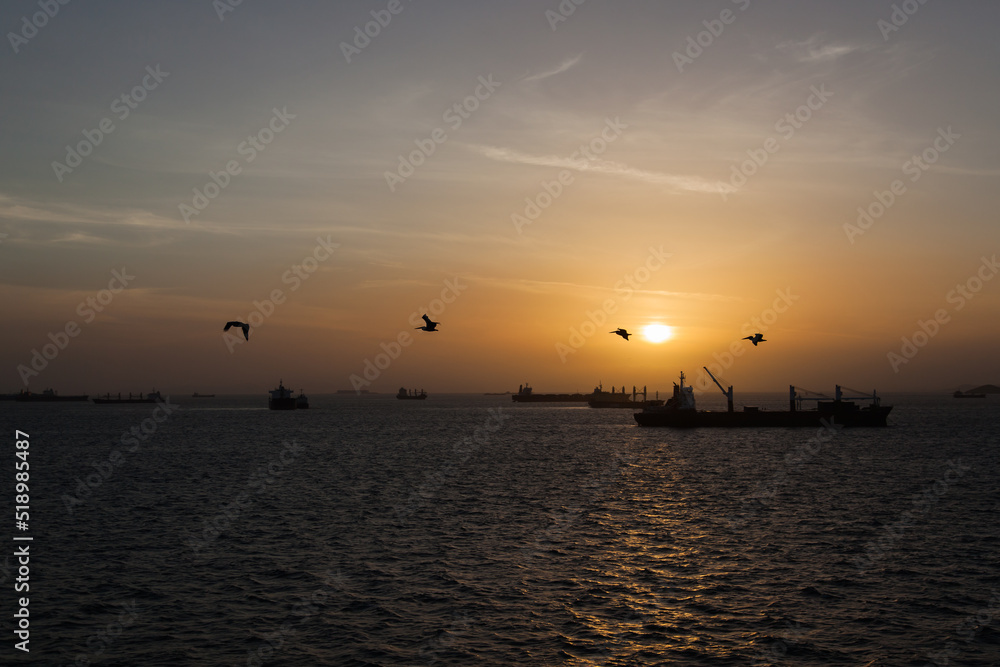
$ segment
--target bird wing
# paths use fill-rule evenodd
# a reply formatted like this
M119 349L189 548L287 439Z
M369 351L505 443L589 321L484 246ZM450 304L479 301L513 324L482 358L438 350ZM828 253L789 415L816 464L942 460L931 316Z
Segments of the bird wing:
M422 318L425 322L427 326L431 326L434 324L430 319L427 314L423 314Z
M236 321L229 321L231 322L227 322L224 328L224 331L228 331L231 327L235 326L240 327L244 326L243 323Z

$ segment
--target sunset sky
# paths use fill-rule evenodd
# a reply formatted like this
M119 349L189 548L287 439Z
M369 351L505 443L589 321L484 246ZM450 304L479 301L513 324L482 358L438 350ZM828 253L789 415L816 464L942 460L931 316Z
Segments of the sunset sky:
M588 391L599 382L668 391L678 373L714 364L738 391L782 391L790 384L828 392L836 384L883 392L947 390L963 384L1000 383L997 336L1000 319L1000 231L1000 68L1000 6L992 2L675 1L341 2L70 2L44 14L45 2L18 0L0 6L5 43L0 58L0 263L2 392L52 387L65 394L131 391L261 393L283 382L310 395L350 388L368 370L373 392L420 386L429 392L504 391L528 380L538 391ZM248 343L223 336L222 325L256 313ZM652 323L672 327L671 338L655 344L641 334ZM441 324L436 334L413 330L424 311ZM758 331L768 340L756 348L740 338ZM635 334L629 342L609 333L620 326Z

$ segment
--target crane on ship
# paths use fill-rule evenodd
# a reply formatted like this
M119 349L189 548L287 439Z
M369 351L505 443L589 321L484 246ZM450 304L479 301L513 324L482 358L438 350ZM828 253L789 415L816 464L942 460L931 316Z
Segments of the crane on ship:
M734 412L733 397L733 386L731 385L725 390L722 385L711 372L708 368L703 366L703 369L707 372L709 376L727 398L727 409L730 413Z
M855 389L845 388L853 392L859 395L853 396L844 396L843 389L840 385L835 385L835 398L833 399L837 404L844 400L871 400L874 406L880 406L880 399L874 389L870 394L865 394ZM829 401L830 397L816 392L812 392L808 390L802 390L816 396L804 396L797 394L795 386L790 385L790 410L795 411L801 408L801 401Z

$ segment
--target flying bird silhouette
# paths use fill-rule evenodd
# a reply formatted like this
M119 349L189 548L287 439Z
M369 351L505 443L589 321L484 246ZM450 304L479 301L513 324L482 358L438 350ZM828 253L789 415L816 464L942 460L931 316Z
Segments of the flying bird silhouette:
M628 341L630 334L626 329L622 328L618 328L618 329L609 333L617 334L622 337L627 341Z
M242 328L246 341L249 337L249 333L250 325L248 324L237 321L230 321L225 324L224 331L228 331L232 327L237 327Z
M757 346L759 342L766 342L766 338L765 340L762 333L755 333L754 335L743 338L743 339L748 340L753 343L754 346Z
M425 325L421 327L415 327L415 329L423 330L429 332L433 332L437 331L437 325L441 323L435 322L430 319L426 313L422 317L425 323Z

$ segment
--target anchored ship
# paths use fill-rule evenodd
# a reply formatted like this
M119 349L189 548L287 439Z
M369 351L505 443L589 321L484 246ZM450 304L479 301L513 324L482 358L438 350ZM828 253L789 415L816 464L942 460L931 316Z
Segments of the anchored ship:
M272 410L293 410L298 407L296 398L292 396L292 391L283 386L283 382L279 379L279 387L269 392L268 408Z
M401 387L395 397L400 400L424 400L428 397L426 393L422 388L418 394L417 390L408 390L404 387Z
M659 406L663 405L664 401L656 399L647 399L647 391L644 385L642 392L637 392L635 385L631 395L626 394L624 385L620 393L616 393L613 386L611 392L604 392L600 384L588 398L588 405L593 408L615 408L636 409ZM638 394L642 395L642 400L637 399Z
M38 394L22 390L20 393L12 395L8 400L14 400L20 402L55 402L78 401L87 401L88 395L71 395L67 396L59 395L53 389L45 389L42 393Z
M835 399L800 396L793 385L789 387L789 411L770 411L748 406L738 413L733 406L733 387L724 388L710 371L704 369L727 398L727 412L697 410L692 387L684 385L684 373L680 374L680 384L675 383L673 396L662 406L648 408L636 413L634 417L639 426L688 428L693 427L797 427L835 425L849 427L872 426L886 426L886 419L893 406L881 406L879 398L874 390L870 395L844 396L841 387L837 384ZM802 401L816 400L816 409L802 409ZM852 400L870 400L869 405L862 407Z
M159 392L155 390L145 396L141 393L134 397L130 392L124 399L120 393L116 397L112 397L109 393L102 397L98 396L91 400L96 404L129 404L162 402L163 400Z
M534 394L532 388L526 383L520 386L517 394L511 394L511 397L514 402L586 402L591 396L579 393L569 394Z

